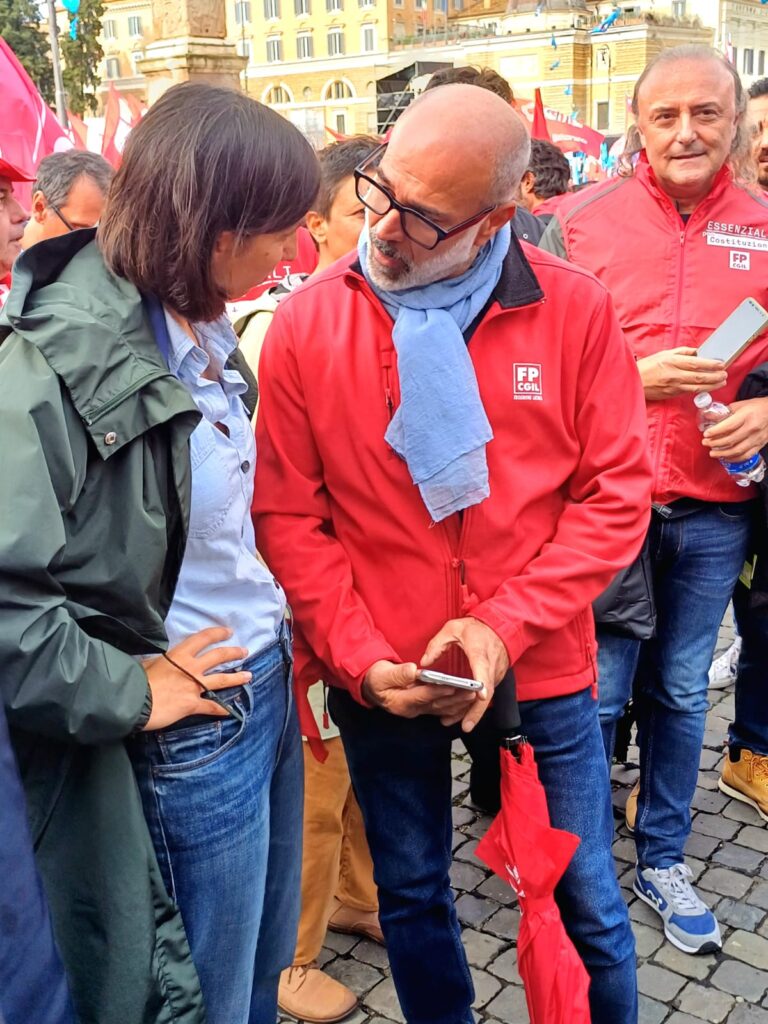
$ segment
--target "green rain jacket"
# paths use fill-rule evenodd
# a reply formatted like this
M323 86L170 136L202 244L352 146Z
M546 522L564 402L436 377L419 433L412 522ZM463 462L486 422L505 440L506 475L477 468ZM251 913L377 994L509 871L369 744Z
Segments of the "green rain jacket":
M0 322L0 685L25 788L37 859L51 907L55 934L68 972L80 1024L200 1024L205 1020L201 992L178 910L165 891L124 741L142 721L149 707L146 676L134 656L157 653L167 645L163 624L175 587L186 540L191 475L188 439L200 416L189 395L163 364L136 288L107 271L91 231L81 231L32 247L15 265L12 288Z

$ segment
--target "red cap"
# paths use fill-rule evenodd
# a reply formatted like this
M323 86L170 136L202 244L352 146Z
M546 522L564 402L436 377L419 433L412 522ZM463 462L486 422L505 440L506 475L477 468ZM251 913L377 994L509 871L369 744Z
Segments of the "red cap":
M8 161L0 157L0 177L4 177L13 182L31 182L35 180L34 176L30 175L16 167Z

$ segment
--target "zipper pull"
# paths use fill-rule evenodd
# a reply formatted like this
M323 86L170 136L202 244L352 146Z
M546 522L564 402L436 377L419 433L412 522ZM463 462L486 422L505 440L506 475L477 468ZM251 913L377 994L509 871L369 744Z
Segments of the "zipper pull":
M323 707L322 724L324 729L327 730L330 728L330 721L327 702L328 690L327 684L323 681Z

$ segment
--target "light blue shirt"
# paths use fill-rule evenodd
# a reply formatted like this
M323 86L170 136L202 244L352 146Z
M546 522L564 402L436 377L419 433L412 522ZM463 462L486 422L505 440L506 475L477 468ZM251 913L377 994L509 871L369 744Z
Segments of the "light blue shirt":
M190 437L192 479L189 535L175 594L165 623L171 646L203 628L223 624L234 631L230 644L246 648L251 656L276 639L285 611L285 598L282 590L257 554L251 515L256 452L253 430L240 396L247 390L241 374L223 367L238 342L226 315L213 322L192 324L200 345L195 343L166 311L166 321L170 338L169 369L188 389L203 418ZM202 376L210 365L214 370L216 381ZM215 424L226 426L226 433Z

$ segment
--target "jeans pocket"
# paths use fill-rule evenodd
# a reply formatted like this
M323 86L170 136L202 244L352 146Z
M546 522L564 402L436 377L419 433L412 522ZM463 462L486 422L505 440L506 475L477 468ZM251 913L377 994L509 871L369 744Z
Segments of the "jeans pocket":
M752 502L723 502L718 504L718 511L721 517L729 522L742 522L748 518L752 513Z
M231 703L240 711L242 721L230 716L226 718L215 718L209 723L173 730L166 730L157 734L157 759L152 768L153 775L157 777L173 775L209 766L221 757L240 740L245 730L247 722L246 711L239 699Z

